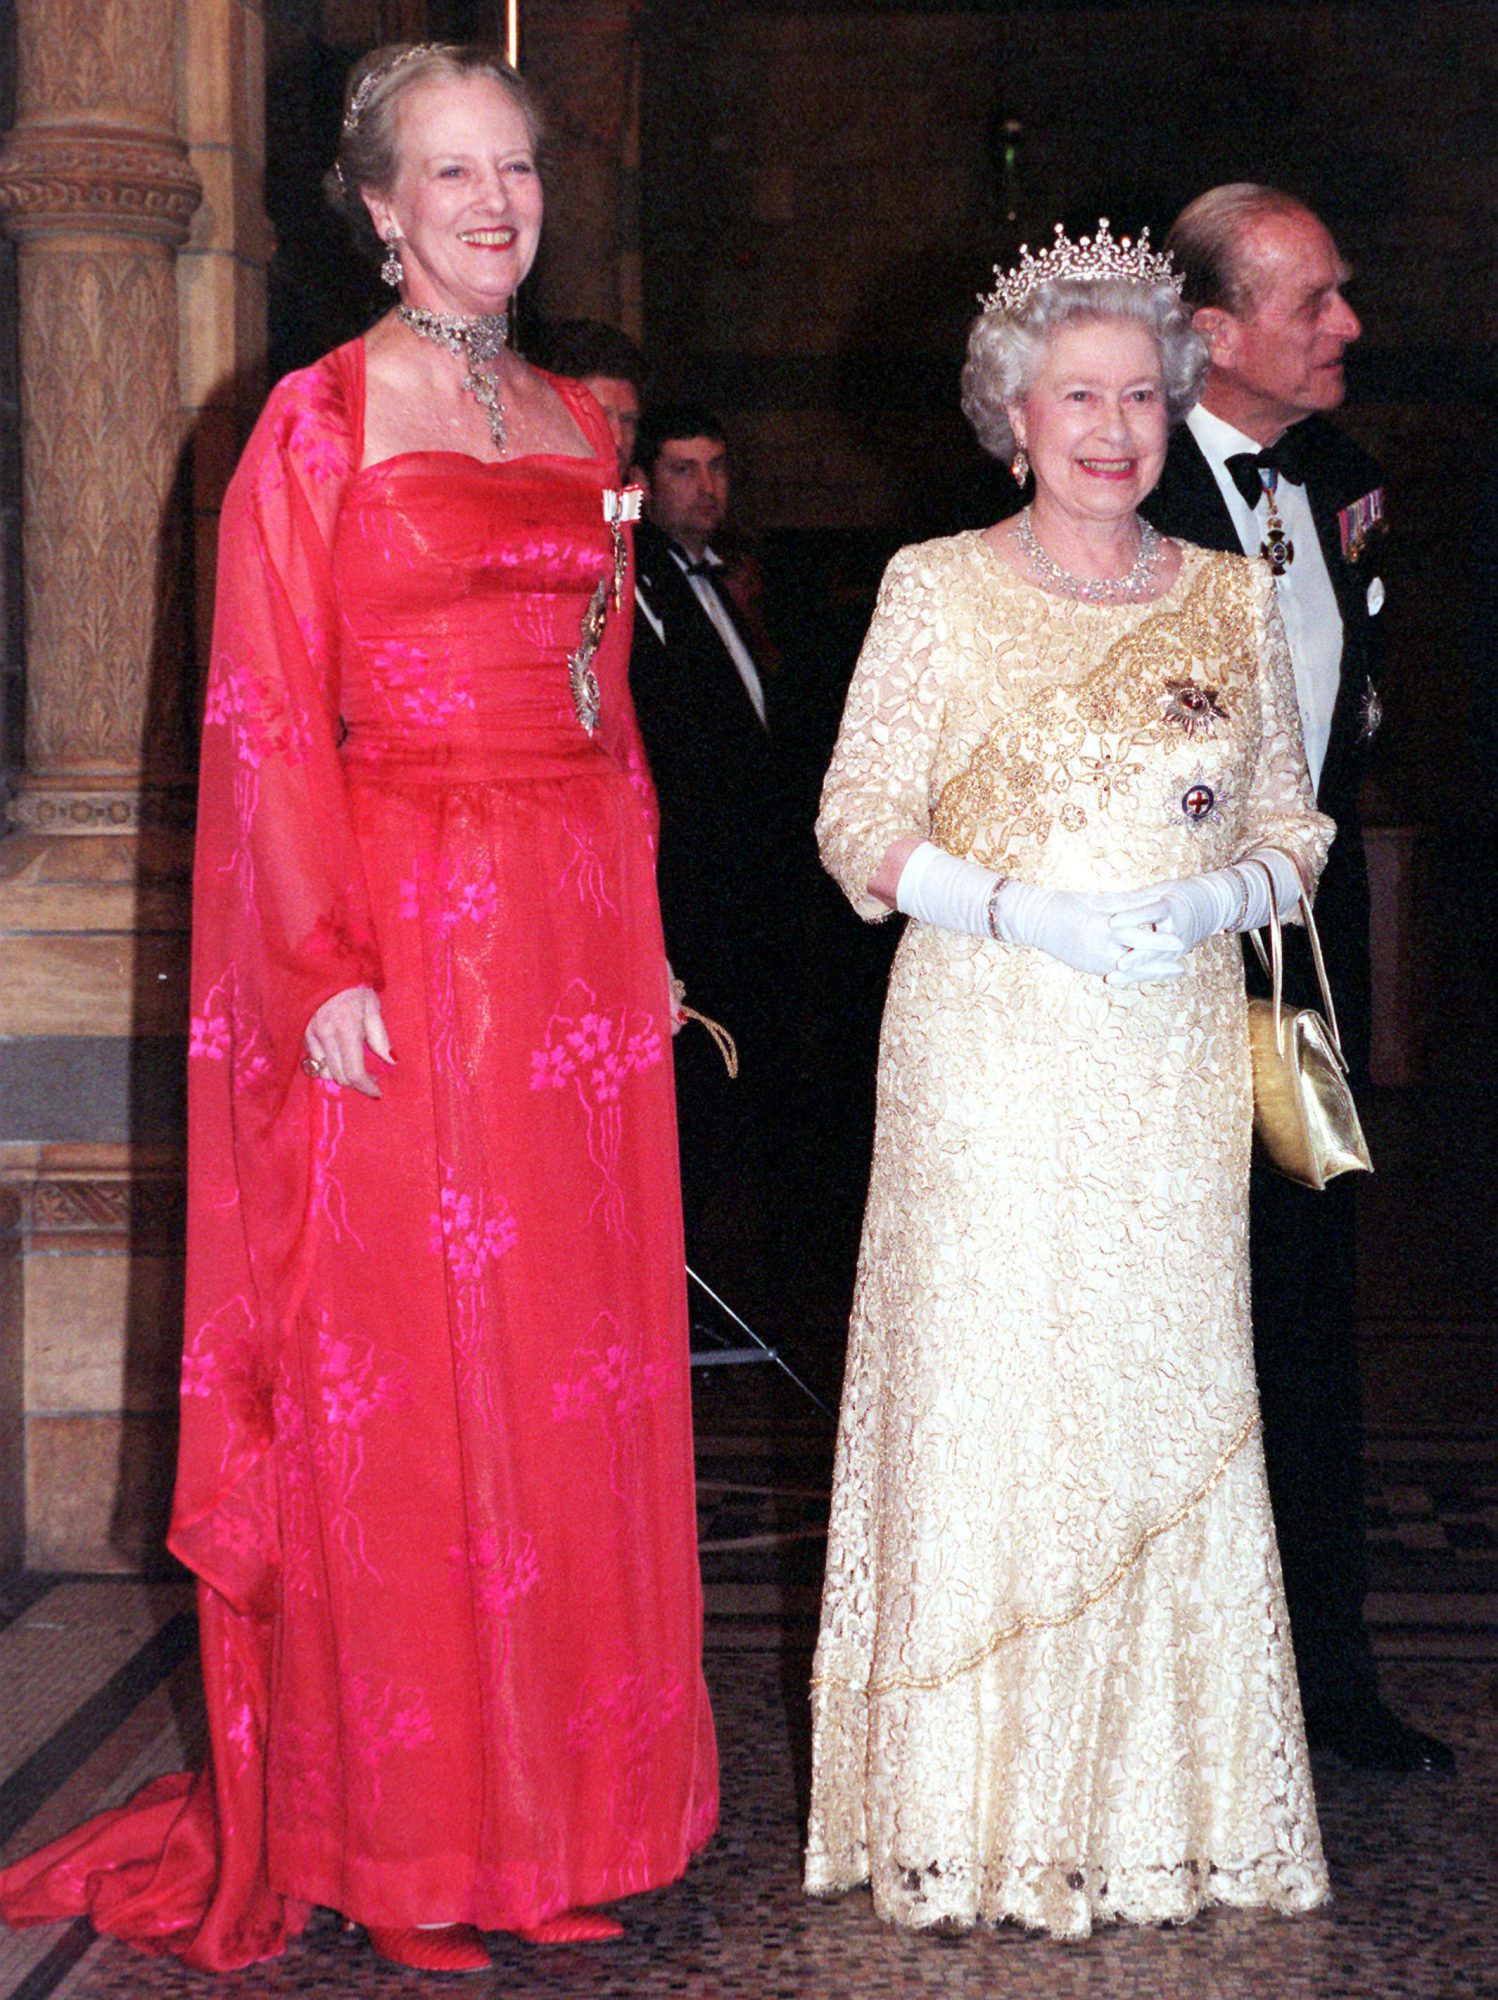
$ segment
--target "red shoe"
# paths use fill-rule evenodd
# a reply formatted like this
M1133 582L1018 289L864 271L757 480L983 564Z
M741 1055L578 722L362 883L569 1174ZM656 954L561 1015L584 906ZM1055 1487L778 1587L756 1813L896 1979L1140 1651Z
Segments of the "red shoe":
M464 1923L433 1928L385 1928L366 1926L369 1944L382 1959L413 1969L444 1973L466 1973L491 1969L492 1960L473 1927Z
M517 1927L514 1934L528 1942L540 1945L598 1943L616 1940L623 1936L623 1926L611 1918L587 1909L575 1909L562 1912L533 1926Z

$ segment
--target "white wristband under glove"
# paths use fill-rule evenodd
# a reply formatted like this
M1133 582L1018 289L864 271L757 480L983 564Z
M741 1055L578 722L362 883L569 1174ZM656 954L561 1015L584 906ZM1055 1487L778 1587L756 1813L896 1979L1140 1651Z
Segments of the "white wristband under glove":
M1239 932L1261 928L1268 921L1270 906L1269 877L1273 877L1276 911L1282 918L1294 913L1299 904L1302 889L1299 874L1289 857L1277 849L1262 846L1227 868L1163 882L1143 889L1125 906L1136 918L1149 917L1178 939L1187 952L1209 937L1223 931ZM1250 861L1264 866L1247 866Z
M970 935L1039 949L1080 971L1095 973L1114 985L1141 984L1180 976L1183 947L1174 935L1128 921L1133 905L1144 899L1136 892L1095 895L1047 889L1008 880L968 859L953 856L929 841L920 843L905 861L896 889L896 908L915 920Z

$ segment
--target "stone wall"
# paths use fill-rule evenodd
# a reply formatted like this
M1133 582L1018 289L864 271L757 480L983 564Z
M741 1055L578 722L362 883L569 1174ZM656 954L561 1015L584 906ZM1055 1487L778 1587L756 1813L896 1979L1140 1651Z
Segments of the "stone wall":
M6 745L16 780L0 854L0 1557L44 1568L133 1568L158 1559L171 1481L181 1326L181 1180L189 874L188 777L200 674L192 608L209 604L217 511L232 461L263 396L265 226L260 206L263 91L259 0L24 0L19 10L17 116L0 155L0 203L17 250L26 663L25 736Z
M19 432L20 419L15 250L10 238L0 235L0 826L9 782L23 754L22 601ZM0 13L0 131L8 131L15 120L15 16L9 8Z

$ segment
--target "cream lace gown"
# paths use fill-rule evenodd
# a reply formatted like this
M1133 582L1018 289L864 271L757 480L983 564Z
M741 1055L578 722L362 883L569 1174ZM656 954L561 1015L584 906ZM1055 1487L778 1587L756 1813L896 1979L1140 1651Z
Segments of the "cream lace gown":
M1106 1919L1183 1920L1211 1901L1304 1911L1328 1892L1262 1460L1251 1349L1246 1231L1251 1099L1239 941L1215 936L1189 955L1181 981L1115 991L1043 954L911 923L895 960L883 1026L876 1144L840 1427L821 1631L813 1675L814 1777L805 1884L820 1895L870 1880L877 1912L907 1926L1013 1919L1073 1938ZM851 691L818 822L823 860L864 916L883 914L864 888L892 840L913 831L1029 883L1078 890L1114 890L1213 868L1270 843L1318 873L1333 829L1312 807L1288 653L1266 573L1242 558L1186 548L1179 581L1156 604L1086 607L1028 586L973 533L905 549L891 563Z

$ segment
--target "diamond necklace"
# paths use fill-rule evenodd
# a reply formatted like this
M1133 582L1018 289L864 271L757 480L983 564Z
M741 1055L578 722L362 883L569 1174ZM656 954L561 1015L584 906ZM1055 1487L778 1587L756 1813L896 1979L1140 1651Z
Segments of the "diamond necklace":
M1020 514L1016 538L1028 561L1046 585L1065 596L1090 603L1137 601L1153 597L1157 570L1163 549L1163 538L1147 521L1139 520L1140 540L1136 560L1127 574L1119 578L1082 578L1062 568L1042 549L1031 524L1031 508L1027 506Z
M422 338L429 339L466 361L467 371L463 387L482 408L495 449L503 452L507 435L498 379L491 369L507 346L509 311L493 315L468 317L439 314L401 303L396 316Z

